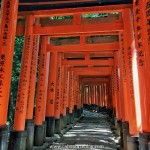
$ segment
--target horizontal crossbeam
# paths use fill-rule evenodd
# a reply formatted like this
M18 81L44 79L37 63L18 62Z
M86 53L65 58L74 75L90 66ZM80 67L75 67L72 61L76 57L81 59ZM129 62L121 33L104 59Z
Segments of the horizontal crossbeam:
M91 52L106 51L112 51L119 50L119 43L117 42L115 42L113 43L96 44L84 44L80 45L80 44L73 45L57 46L53 46L49 44L47 46L47 50L51 52L57 52L55 51L60 52Z
M92 24L71 25L63 26L53 26L55 27L51 26L44 27L38 26L34 26L34 34L39 35L49 35L47 36L56 35L71 35L87 33L93 33L93 34L97 33L101 33L105 32L106 34L106 32L111 33L109 32L123 31L123 23L121 22L116 22L114 23Z
M30 15L34 15L36 17L46 17L60 15L60 16L69 15L73 15L75 13L87 14L94 13L115 12L121 12L126 8L132 8L132 4L122 4L120 5L115 5L101 6L89 7L73 8L61 9L49 10L45 10L33 11L19 12L19 13L18 17L20 18Z
M113 59L110 59L106 60L62 60L62 65L77 66L90 66L88 65L95 66L112 66L114 64Z

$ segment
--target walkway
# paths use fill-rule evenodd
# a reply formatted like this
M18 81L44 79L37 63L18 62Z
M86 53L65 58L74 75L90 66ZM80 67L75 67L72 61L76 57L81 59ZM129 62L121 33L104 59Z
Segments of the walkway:
M111 128L113 127L111 121L110 123L109 118L107 114L103 113L99 113L87 111L84 111L84 117L78 122L77 122L75 126L65 134L64 133L63 137L52 145L51 144L49 150L51 149L56 150L69 150L67 149L78 150L80 149L85 150L94 149L94 150L98 149L105 150L117 150L117 145L115 142L115 136L112 131Z

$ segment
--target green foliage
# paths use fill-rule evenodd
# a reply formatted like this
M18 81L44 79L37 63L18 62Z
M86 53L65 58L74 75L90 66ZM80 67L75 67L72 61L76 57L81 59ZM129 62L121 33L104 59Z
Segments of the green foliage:
M108 15L108 13L101 13L97 14L85 14L81 16L84 18L98 18L107 17Z
M16 37L15 40L15 48L14 53L13 66L12 75L12 79L11 90L13 93L17 91L18 86L18 82L20 70L21 62L22 51L23 47L24 37Z
M53 16L49 18L52 20L57 20L60 19L58 20L63 19L73 19L73 16Z

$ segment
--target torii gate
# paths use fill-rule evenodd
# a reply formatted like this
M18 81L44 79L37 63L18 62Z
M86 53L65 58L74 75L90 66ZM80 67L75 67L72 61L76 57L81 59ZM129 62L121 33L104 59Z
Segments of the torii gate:
M34 75L30 73L32 67L34 67L30 61L37 60L33 56L33 51L37 53L37 48L39 40L39 35L52 36L72 35L89 34L100 34L106 35L110 32L119 34L119 39L120 49L114 52L114 64L111 75L112 79L113 106L116 110L116 118L123 123L124 146L126 150L127 141L126 128L129 124L129 134L128 138L136 138L132 135L138 135L139 133L140 148L147 149L149 140L150 126L149 119L150 115L149 110L149 85L150 81L149 76L149 17L149 0L146 1L142 0L140 4L139 1L134 1L133 5L134 19L134 29L133 26L133 22L131 12L131 5L108 6L85 8L86 9L81 8L43 11L36 11L32 13L28 12L19 13L19 18L26 17L25 38L25 42L20 77L21 75L19 86L14 124L14 130L11 134L9 145L10 148L15 150L16 146L21 146L25 148L26 137L33 136L30 134L25 132L25 123L27 116L33 118L33 107L29 108L29 105L32 106L33 98L31 99L29 104L28 96L33 97L33 89L36 90L31 85L36 83L33 79ZM8 133L8 126L6 125L7 119L8 105L10 86L12 65L14 44L14 38L15 36L18 4L17 0L7 0L2 2L2 7L0 37L1 60L0 61L1 66L0 95L0 122L2 137L7 139ZM36 133L41 133L42 121L45 121L45 110L47 115L48 127L54 123L54 116L58 116L58 111L54 111L54 102L56 97L56 90L63 86L61 84L60 74L59 74L61 66L60 60L61 56L56 52L51 52L50 61L53 63L48 70L48 63L47 48L48 38L43 36L42 41L42 49L40 59L40 75L39 79L40 79L38 91L42 93L37 94L38 97L36 111ZM112 12L114 11L122 13L121 20L115 23L95 24L93 25L87 24L82 28L79 15L91 12ZM76 16L72 30L71 26L65 27L61 26L57 27L41 27L37 22L34 26L34 19L54 15L61 15L72 14ZM68 70L67 66L64 66L64 79L63 84L65 85L66 95L65 100L66 104L62 110L64 116L66 113L65 109L68 107L71 108L69 113L72 115L74 94L72 89L74 83L73 78L73 71L70 71L71 79L68 78ZM138 62L138 69L140 93L141 115L141 126L138 116L138 109L135 85L135 67L132 66L136 59L135 56L136 48L138 52L137 58ZM101 44L101 48L112 50L112 47L119 45L117 44L113 44L108 48L105 44ZM54 125L47 131L47 135L53 135ZM6 140L0 141L1 145L5 149L7 149L7 144ZM50 72L48 86L48 91L43 92L46 88L48 79L48 73L45 72ZM18 28L17 34L23 35L24 31L20 30L23 28ZM43 143L42 139L35 139L36 143ZM134 36L133 29L135 30L136 40L136 44L134 44ZM78 51L83 51L83 45L78 47ZM70 104L67 104L68 95L71 99ZM71 87L69 95L68 84ZM29 124L34 123L29 118ZM118 74L118 67L120 70L120 77ZM58 47L58 49L54 46L53 48L61 51ZM58 125L60 120L56 118ZM145 143L141 143L144 137ZM33 40L35 45L33 50ZM86 47L90 52L90 47ZM41 104L41 94L43 101ZM40 116L40 120L38 120L38 116ZM59 84L56 84L57 79ZM30 93L29 92L30 88L32 89ZM57 94L60 95L60 90ZM47 100L47 106L46 103L46 98Z

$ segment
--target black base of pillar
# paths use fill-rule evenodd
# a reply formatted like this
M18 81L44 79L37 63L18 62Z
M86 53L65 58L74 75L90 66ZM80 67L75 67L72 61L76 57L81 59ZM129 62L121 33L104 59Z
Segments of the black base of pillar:
M70 115L70 124L73 124L74 119L73 114L73 113L68 114Z
M103 107L99 106L99 112L102 112L102 108Z
M81 115L81 109L77 109L77 117L78 119Z
M7 126L0 127L0 150L7 150L8 149L8 145L9 133L9 126L5 125Z
M77 105L75 105L74 108L74 118L77 118Z
M61 131L64 127L64 118L63 114L60 114L61 126Z
M55 134L61 134L61 120L59 119L55 119Z
M46 117L47 125L46 136L49 137L54 136L55 126L55 118L53 117Z
M83 104L83 108L86 109L88 108L88 105L87 104Z
M100 109L102 109L102 112L107 112L107 110L106 106L104 106Z
M26 150L26 145L27 131L14 131L10 133L10 139L9 143L8 150Z
M120 136L121 136L122 132L122 124L121 120L117 120L117 126L116 124L117 128L117 135Z
M127 137L129 134L129 123L127 122L123 122L122 125L123 139L123 146L124 150L127 150Z
M127 149L130 150L139 150L139 146L137 145L139 145L138 141L138 137L134 136L132 136L128 135L127 138Z
M148 146L149 148L148 143L150 140L150 133L143 133L145 132L141 133L140 131L139 138L139 150L148 150Z
M67 126L67 116L64 116L64 120L63 118L64 124L64 128L68 127Z
M70 117L69 112L69 108L66 108L66 113L67 121L67 125L71 124L70 123Z
M97 105L95 105L95 111L98 112L99 112L99 106Z
M35 125L35 130L34 135L35 133L34 138L34 146L42 146L44 142L44 125L43 124L41 125Z
M83 113L83 108L81 108L81 116Z
M46 134L47 122L46 121L43 121L44 134L44 135L43 139L44 137L44 142L46 138Z
M90 110L93 111L94 109L94 104L91 104L90 106Z
M34 141L34 120L32 119L30 120L26 120L25 130L27 131L26 147L26 150L32 150L33 149Z

